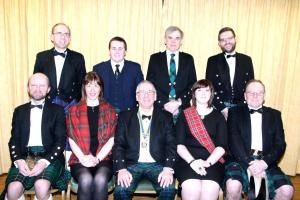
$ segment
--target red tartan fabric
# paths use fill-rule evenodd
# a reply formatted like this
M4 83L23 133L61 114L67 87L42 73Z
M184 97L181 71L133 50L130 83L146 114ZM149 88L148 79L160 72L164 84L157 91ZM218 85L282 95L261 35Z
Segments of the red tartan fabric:
M184 110L184 114L188 124L190 130L192 134L202 146L203 146L207 149L209 153L212 153L215 148L215 146L208 133L200 117L197 112L196 108L193 106L190 107ZM220 157L219 162L224 163L225 161L222 157L221 159Z
M70 107L66 118L67 130L67 135L79 146L82 151L86 155L90 153L90 138L89 125L87 113L87 105L85 100L81 100L78 104ZM115 110L111 105L104 101L100 101L99 108L98 131L98 137L99 145L97 149L97 154L101 149L111 137L114 137L117 121L117 116ZM70 158L69 163L71 165L80 162L75 155L76 154L72 154ZM106 160L109 158L107 157L104 159Z

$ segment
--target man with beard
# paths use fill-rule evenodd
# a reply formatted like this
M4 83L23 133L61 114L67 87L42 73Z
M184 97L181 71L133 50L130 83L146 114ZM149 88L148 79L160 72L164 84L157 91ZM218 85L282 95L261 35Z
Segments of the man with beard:
M235 33L233 29L229 27L224 27L219 31L218 38L218 44L223 52L208 58L206 72L206 79L212 81L215 91L215 96L213 101L213 105L221 112L227 120L228 113L228 109L236 106L240 104L244 104L244 96L245 88L246 84L249 80L254 79L254 73L252 61L250 57L244 54L238 53L235 51L236 43Z
M24 189L27 190L34 186L36 197L38 199L51 199L50 190L51 186L62 190L66 188L66 181L64 186L60 184L61 178L64 173L64 167L65 161L63 153L65 146L66 132L65 117L63 108L50 102L46 101L46 94L50 91L49 80L45 74L37 73L32 75L28 82L27 90L31 100L27 103L17 107L14 111L12 122L11 138L8 143L12 164L7 177L6 184L6 189L1 196L5 194L7 199L18 199L23 196Z

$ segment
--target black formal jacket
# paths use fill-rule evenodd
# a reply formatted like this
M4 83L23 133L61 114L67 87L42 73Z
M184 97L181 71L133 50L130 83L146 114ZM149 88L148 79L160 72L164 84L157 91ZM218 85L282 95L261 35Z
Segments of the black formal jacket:
M74 99L78 101L81 99L81 91L82 81L86 73L85 63L83 55L77 52L67 49L67 53L61 75L59 85L57 88L57 83L56 70L54 56L54 48L51 49L41 52L37 54L33 73L41 72L48 76L50 83L51 89L48 95L48 99L53 100L57 95L66 102L70 102Z
M157 91L157 99L156 103L163 109L164 104L169 101L169 94L171 85L169 77L167 58L166 51L160 52L154 54L150 57L146 79L153 83ZM176 99L181 98L182 102L181 108L184 109L190 106L190 102L192 95L191 89L194 83L197 81L195 68L194 61L193 57L189 54L183 52L179 52L179 64L175 82Z
M237 107L230 109L229 108L228 125L229 140L228 142L231 154L237 162L241 163L246 169L249 165L247 164L252 160L249 154L251 147L251 120L249 110L247 105ZM268 168L273 166L277 166L277 164L283 155L286 147L284 132L281 116L280 112L274 109L267 107L263 106L262 123L262 132L263 154L263 160L268 164Z
M244 104L244 93L246 84L249 80L254 79L254 73L252 61L250 57L246 55L240 53L236 53L236 60L235 73L233 81L233 86L231 86L230 77L230 73L228 64L224 56L224 53L221 53L208 58L206 72L206 79L212 81L214 88L215 92L215 96L213 100L213 105L220 111L225 108L224 102L229 102L237 104Z
M63 108L50 102L46 101L44 105L42 117L42 125L41 129L42 137L42 142L44 147L46 151L46 154L43 158L47 160L51 163L58 159L64 164L65 162L63 152L65 148L66 135L66 131L65 116ZM29 141L30 129L30 115L31 111L30 102L19 106L14 110L12 124L11 137L8 144L11 158L12 162L13 162L19 159L26 159L27 153L27 146Z
M138 108L134 108L129 111L121 112L118 118L118 122L115 137L114 139L113 156L114 169L117 171L127 167L138 162L139 155L140 139L140 128L138 118L137 116ZM173 166L176 160L176 151L175 138L174 127L171 114L155 106L153 111L151 127L150 134L150 153L153 158L159 163L165 167L169 167L173 168Z

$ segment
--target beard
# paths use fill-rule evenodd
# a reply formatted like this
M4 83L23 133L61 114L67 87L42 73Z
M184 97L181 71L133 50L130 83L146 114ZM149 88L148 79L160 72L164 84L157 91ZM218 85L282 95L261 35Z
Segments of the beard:
M39 94L35 93L30 93L29 95L33 100L38 101L42 100L46 98L47 94L43 94L37 93Z
M235 51L236 45L235 43L231 45L233 46L228 50L226 48L222 47L221 46L222 51L228 53L233 53L231 52Z

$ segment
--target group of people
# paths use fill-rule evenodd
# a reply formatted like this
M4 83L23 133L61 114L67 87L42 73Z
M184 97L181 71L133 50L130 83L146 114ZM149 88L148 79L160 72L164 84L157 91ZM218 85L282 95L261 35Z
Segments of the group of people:
M71 34L70 28L65 23L58 23L52 27L51 38L54 48L37 54L34 72L28 82L28 93L31 101L16 108L13 115L11 136L9 147L12 163L7 177L4 195L8 200L21 199L24 191L34 186L37 199L51 199L50 187L64 189L67 185L61 179L66 177L64 151L67 143L72 152L69 162L72 177L78 182L78 199L108 199L107 184L113 175L117 175L114 193L114 199L130 199L142 179L148 179L152 184L160 199L174 199L176 193L175 186L175 177L179 181L181 188L181 197L185 200L202 199L218 199L220 188L225 191L226 200L240 200L242 193L251 195L251 177L257 182L262 179L266 180L266 194L264 198L283 200L292 198L294 188L290 180L277 165L284 153L286 145L280 111L264 106L265 88L262 82L254 79L254 73L251 57L235 52L236 42L234 29L228 27L222 28L218 35L218 43L223 52L208 59L205 79L197 81L194 60L190 54L179 52L184 34L182 30L175 26L168 27L165 32L166 51L151 55L145 80L139 64L125 59L127 48L126 41L120 37L114 37L108 42L110 60L95 65L92 72L86 73L84 58L81 54L67 48L70 42ZM256 188L253 199L260 194Z

